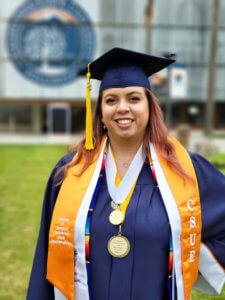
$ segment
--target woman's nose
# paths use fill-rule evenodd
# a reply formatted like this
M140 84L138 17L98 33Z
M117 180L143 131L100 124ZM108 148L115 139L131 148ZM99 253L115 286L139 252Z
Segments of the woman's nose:
M129 111L129 103L125 100L127 99L122 99L118 102L117 111L118 112L125 112Z

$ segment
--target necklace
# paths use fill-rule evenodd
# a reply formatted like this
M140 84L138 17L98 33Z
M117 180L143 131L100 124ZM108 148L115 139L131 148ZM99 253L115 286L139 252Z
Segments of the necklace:
M108 242L108 250L111 255L118 258L123 258L129 253L130 249L130 242L126 237L122 235L122 223L124 222L125 216L120 208L120 204L122 204L127 197L133 186L140 172L144 162L142 155L142 145L138 150L127 172L118 187L115 185L115 181L116 173L117 172L115 162L111 150L110 145L109 147L106 159L105 168L107 182L109 193L112 199L111 206L113 210L110 214L109 219L110 223L115 226L119 225L118 234L110 238Z

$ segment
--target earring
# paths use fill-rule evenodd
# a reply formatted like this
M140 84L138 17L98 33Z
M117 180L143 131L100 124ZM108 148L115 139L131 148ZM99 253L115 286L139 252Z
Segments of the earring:
M104 123L103 124L103 129L106 130L106 127Z

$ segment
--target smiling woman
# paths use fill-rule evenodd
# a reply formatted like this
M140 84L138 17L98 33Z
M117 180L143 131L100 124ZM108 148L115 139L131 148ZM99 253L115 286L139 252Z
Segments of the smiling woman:
M102 114L102 121L103 125L107 130L108 136L110 140L110 146L112 149L116 163L118 173L121 179L123 178L134 156L142 144L146 133L146 129L149 121L149 108L150 104L147 97L144 87L126 87L124 88L111 88L103 91L101 108Z
M152 93L148 77L171 64L174 60L161 57L157 57L118 48L114 48L93 62L88 66L86 136L74 150L62 158L54 169L49 180L45 195L40 232L27 295L27 300L67 300L113 300L147 299L166 300L189 300L193 286L206 292L219 293L225 281L225 200L225 176L201 156L187 152L179 142L169 136L163 120L162 112L156 98ZM92 127L90 107L90 77L101 80L100 90Z
M118 152L113 148L118 144L125 145L126 147L130 146L131 150L133 148L136 154L143 141L146 131L147 125L149 121L149 104L147 96L143 87L128 87L124 88L113 88L107 89L103 91L101 110L102 110L102 122L107 129L108 135L110 140L110 144L113 152Z

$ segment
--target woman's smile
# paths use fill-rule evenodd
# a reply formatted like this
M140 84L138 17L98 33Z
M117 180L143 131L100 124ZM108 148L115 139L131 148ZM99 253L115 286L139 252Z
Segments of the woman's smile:
M130 119L119 119L115 121L121 125L127 125L132 123L132 120Z
M122 128L128 128L132 125L133 121L132 119L119 119L115 120L118 126Z

